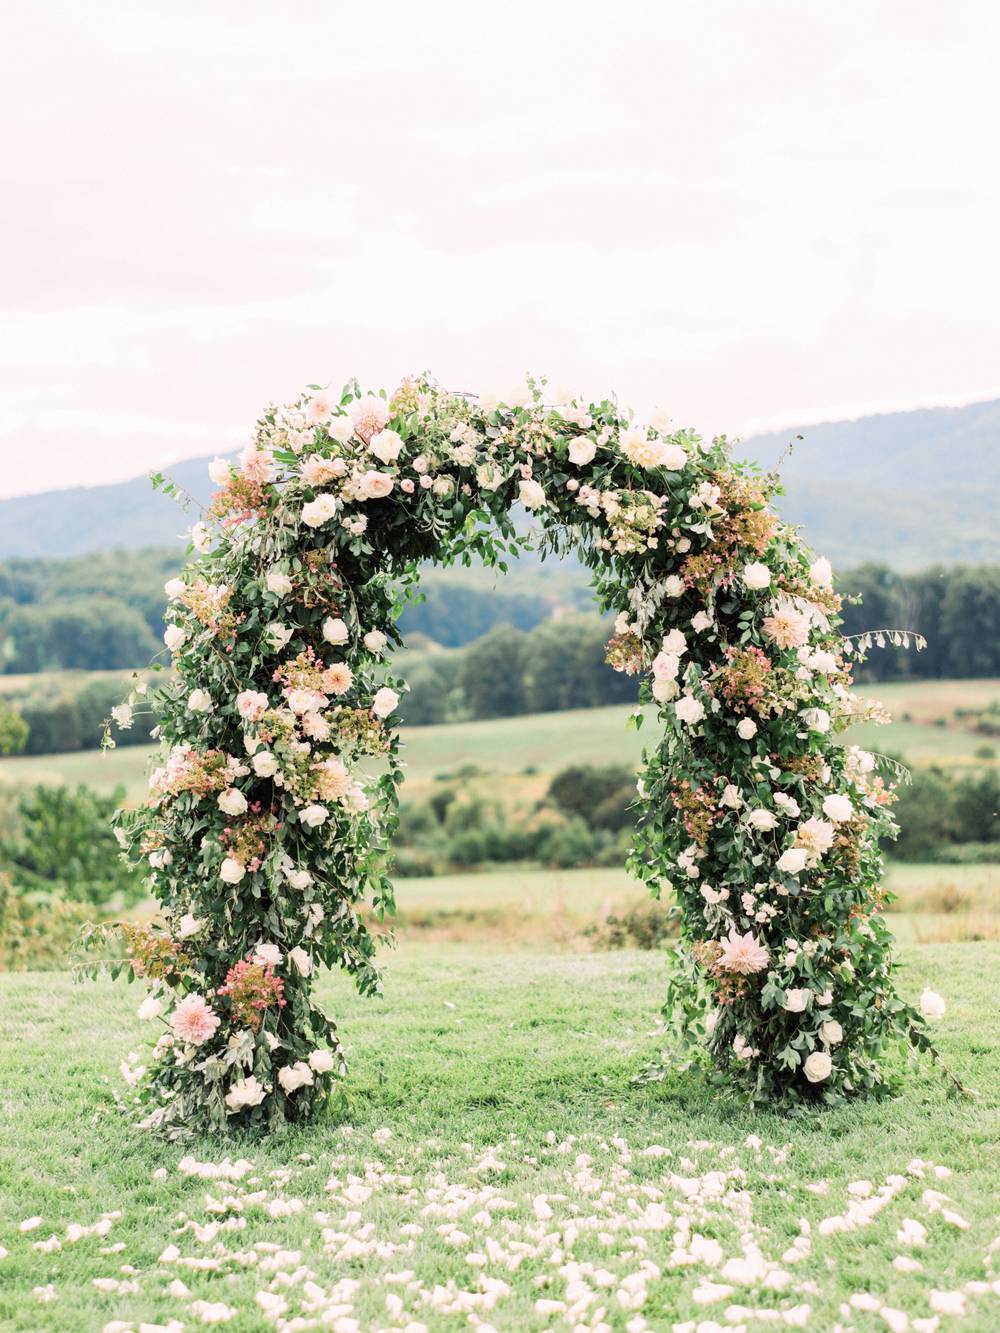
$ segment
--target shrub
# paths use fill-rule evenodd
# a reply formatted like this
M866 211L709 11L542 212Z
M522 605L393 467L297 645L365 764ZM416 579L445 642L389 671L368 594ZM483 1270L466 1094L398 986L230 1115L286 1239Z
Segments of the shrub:
M84 924L93 919L93 911L81 903L71 902L55 893L18 893L9 875L0 873L0 971L59 969L66 966L70 950Z
M145 892L141 875L124 864L110 823L117 806L123 802L124 792L120 788L110 796L101 796L83 785L73 789L40 785L21 794L16 811L17 830L1 853L3 868L9 872L17 894L50 894L115 912L142 899Z

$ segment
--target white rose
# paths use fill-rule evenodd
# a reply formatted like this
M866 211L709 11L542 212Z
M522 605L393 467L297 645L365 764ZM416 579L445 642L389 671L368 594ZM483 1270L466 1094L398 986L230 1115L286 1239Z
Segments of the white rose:
M177 934L180 939L186 939L198 933L204 925L204 921L197 919L192 913L186 913L180 919L178 925Z
M529 510L535 510L545 505L546 501L543 489L537 481L529 478L521 481L519 488L519 498L522 504Z
M706 611L699 611L692 619L691 623L694 630L698 633L704 632L713 626L713 622L712 618Z
M338 507L338 500L327 492L319 495L312 501L304 505L300 515L302 523L312 528L318 528L334 517Z
M234 788L228 788L219 794L217 801L218 806L226 815L235 816L244 814L248 807L248 802L242 792Z
M679 656L684 654L687 649L685 636L681 631L675 628L665 635L662 641L662 651L675 654Z
M785 999L782 1008L791 1013L803 1013L808 1006L812 993L808 988L788 989L785 994Z
M508 392L503 401L505 405L514 408L523 408L529 406L533 401L533 396L531 391L527 385L518 385Z
M672 420L668 413L662 408L656 408L650 417L650 424L653 429L661 434L668 434Z
M147 995L138 1008L137 1013L140 1020L146 1021L154 1019L160 1015L163 1007L160 999L153 995Z
M778 821L772 811L760 808L749 812L746 818L746 822L749 826L762 831L770 831L777 827Z
M167 597L172 600L178 598L184 593L186 585L183 579L179 578L174 578L167 581L164 586L164 592Z
M282 650L293 635L293 630L276 622L270 622L266 628L266 635L270 646L276 652Z
M323 1074L332 1071L334 1064L333 1054L329 1051L324 1049L317 1049L311 1053L308 1058L308 1062L311 1068L317 1073Z
M777 869L792 876L799 874L805 866L808 856L806 849L802 848L790 848L783 853L777 862Z
M278 762L275 756L269 751L264 750L254 754L251 760L252 766L256 775L262 778L272 777L278 770Z
M390 429L385 429L373 436L369 444L369 449L382 463L386 464L396 461L403 447L403 442L398 433Z
M327 820L329 812L327 808L318 804L313 804L301 810L298 817L301 823L310 828L320 827Z
M168 625L164 633L163 639L166 646L171 652L175 652L182 646L185 641L186 637L185 631L179 626L175 625Z
M289 951L289 958L301 975L308 976L312 970L312 961L307 951L300 946L297 946Z
M773 798L776 805L781 809L784 814L790 818L798 818L801 812L799 804L796 800L785 793L778 792L774 794Z
M681 691L677 681L666 678L654 678L651 687L652 696L658 702L662 703L670 701L676 698Z
M675 654L661 651L654 659L652 665L653 674L658 679L674 680L678 677L680 666L680 658Z
M803 722L809 729L821 733L829 732L831 725L830 713L821 708L810 708L802 711L800 715Z
M569 462L578 466L589 464L595 456L597 447L595 441L589 437L584 436L574 438L569 445L568 454Z
M258 943L254 950L253 957L253 962L263 966L278 967L281 963L283 958L280 948L276 944Z
M368 651L377 655L382 653L386 647L387 639L385 634L377 630L370 630L363 637L363 642Z
M727 784L720 798L719 804L724 807L737 810L743 805L743 798L738 788L733 784Z
M206 690L199 688L191 691L187 701L187 707L190 711L199 712L206 712L212 709L213 703L210 695Z
M750 740L756 735L758 730L757 725L751 718L742 718L736 728L738 736L744 740Z
M925 989L921 995L919 1003L920 1012L927 1019L931 1021L937 1020L943 1017L946 1009L945 1001L941 995L929 989Z
M822 807L824 813L831 821L838 822L850 820L854 812L852 803L846 795L832 794L824 799Z
M341 443L347 443L354 434L354 425L352 419L346 415L334 416L325 426L331 437Z
M812 563L809 568L810 579L817 587L829 588L832 584L832 568L829 559L822 557Z
M278 568L273 568L266 573L265 583L267 590L274 595L286 596L293 591L293 583L288 574Z
M394 486L394 479L390 474L374 470L368 470L358 480L358 494L362 500L384 498L390 494Z
M662 463L669 471L680 471L685 467L688 461L687 451L680 445L666 444L662 452Z
M286 1094L291 1094L302 1086L313 1084L313 1072L305 1061L299 1061L292 1065L281 1068L278 1073L278 1080Z
M689 726L694 725L701 721L705 715L704 705L692 695L686 694L675 704L675 712L678 718Z
M313 878L309 871L302 869L293 869L285 871L286 877L289 883L294 889L302 891L310 886L313 882Z
M349 637L349 630L342 618L328 617L323 622L322 631L324 639L331 644L338 645L347 641Z
M812 1083L818 1083L828 1078L832 1071L833 1066L831 1056L826 1052L814 1051L807 1058L803 1067L806 1078Z
M744 567L743 578L745 585L752 590L761 590L767 588L771 582L771 572L767 565L761 562L751 562Z
M241 862L232 857L227 857L222 862L219 873L222 880L227 883L234 884L241 882L245 875L245 869Z
M225 1099L226 1104L231 1114L247 1107L259 1105L266 1094L266 1089L260 1084L254 1075L233 1085Z
M215 457L208 465L208 474L212 482L220 486L225 485L229 482L232 471L230 462L223 457Z
M835 1020L828 1020L821 1024L819 1032L821 1040L827 1045L835 1045L842 1041L843 1037L843 1030L841 1024Z
M376 716L383 719L389 716L396 708L399 702L399 695L393 690L387 687L383 687L375 694L372 704L372 709Z
M663 582L664 591L667 596L673 598L679 597L683 594L685 585L683 579L678 575L669 575Z

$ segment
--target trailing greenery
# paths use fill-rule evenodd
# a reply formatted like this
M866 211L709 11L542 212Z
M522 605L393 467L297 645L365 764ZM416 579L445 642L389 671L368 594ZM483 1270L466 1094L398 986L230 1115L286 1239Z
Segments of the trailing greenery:
M62 678L44 675L7 694L0 701L0 730L6 716L8 727L20 728L20 751L29 755L57 754L100 748L112 710L131 686L125 676L89 675L83 673ZM156 714L150 709L135 718L128 728L113 727L118 745L144 745L149 743L157 722Z

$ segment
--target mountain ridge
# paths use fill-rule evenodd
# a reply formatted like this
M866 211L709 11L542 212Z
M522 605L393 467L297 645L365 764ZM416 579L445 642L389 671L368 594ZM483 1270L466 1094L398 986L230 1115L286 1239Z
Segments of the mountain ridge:
M776 506L787 521L801 525L810 544L842 566L876 560L905 570L934 564L993 562L1000 558L994 513L1000 488L1000 398L957 407L915 409L773 431L734 441L734 452L772 468L786 454L780 473L786 492ZM131 550L157 545L181 547L182 533L198 517L155 492L146 476L124 482L46 492L0 500L0 558L71 556L112 549ZM205 458L185 460L166 469L172 480L198 500L210 498Z

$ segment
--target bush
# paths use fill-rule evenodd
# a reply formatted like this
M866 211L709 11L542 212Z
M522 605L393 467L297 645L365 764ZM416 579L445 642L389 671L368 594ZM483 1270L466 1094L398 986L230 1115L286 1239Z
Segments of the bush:
M678 932L678 915L676 907L657 901L653 901L634 907L623 915L609 915L599 924L588 928L584 933L591 938L596 948L609 949L633 948L652 950L662 947L666 941L677 938Z
M566 814L575 815L587 820L592 827L614 831L635 826L635 815L627 808L636 798L635 776L624 764L599 767L588 765L574 765L563 770L553 778L546 798Z
M9 875L0 874L0 971L61 969L67 965L69 952L84 924L93 919L94 913L83 904L67 901L58 894L46 893L18 893Z
M47 894L116 912L144 897L143 879L123 862L111 826L112 815L125 796L121 788L110 796L102 796L82 785L74 789L39 785L21 794L16 811L16 831L0 852L0 867L9 874L15 891L20 895Z
M896 858L907 861L939 861L964 860L970 863L986 863L1000 860L1000 776L994 771L957 779L940 768L914 772L910 785L901 787L895 813L900 827L899 837L892 851Z

